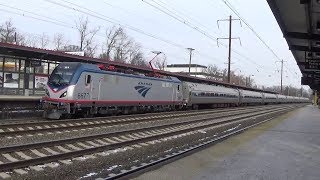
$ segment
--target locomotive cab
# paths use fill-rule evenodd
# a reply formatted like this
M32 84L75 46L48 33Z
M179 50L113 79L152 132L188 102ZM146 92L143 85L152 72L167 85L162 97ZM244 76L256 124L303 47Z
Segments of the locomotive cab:
M67 112L70 111L70 105L66 101L72 99L74 86L73 79L74 75L77 71L81 64L79 63L75 63L69 62L67 63L62 63L57 66L52 73L49 78L45 90L46 94L44 98L45 104L45 108L46 110L44 116L49 118L52 119L59 119L61 115L63 112L58 111L59 109L63 109Z
M47 84L46 95L51 98L62 98L67 99L68 97L68 88L76 71L76 70L80 65L80 63L62 63L56 67L50 76Z

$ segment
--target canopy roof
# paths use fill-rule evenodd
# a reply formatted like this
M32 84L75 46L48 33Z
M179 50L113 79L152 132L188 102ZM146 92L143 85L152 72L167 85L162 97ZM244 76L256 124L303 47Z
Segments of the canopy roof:
M267 0L272 11L281 29L284 36L302 74L301 81L302 85L309 85L312 89L316 90L320 90L320 13L320 0Z

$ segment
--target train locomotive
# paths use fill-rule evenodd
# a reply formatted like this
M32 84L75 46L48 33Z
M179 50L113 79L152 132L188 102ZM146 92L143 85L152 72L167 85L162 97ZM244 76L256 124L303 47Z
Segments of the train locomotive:
M44 117L51 119L58 119L63 116L70 117L74 115L82 115L86 117L92 116L98 114L127 114L139 112L146 112L163 111L185 109L197 109L201 106L220 107L252 105L257 105L279 103L308 102L308 99L258 92L206 84L181 81L178 78L170 76L150 76L132 71L128 72L118 72L111 68L107 68L102 65L91 64L75 62L66 62L58 65L54 70L50 76L45 90L46 94L43 99L45 108Z

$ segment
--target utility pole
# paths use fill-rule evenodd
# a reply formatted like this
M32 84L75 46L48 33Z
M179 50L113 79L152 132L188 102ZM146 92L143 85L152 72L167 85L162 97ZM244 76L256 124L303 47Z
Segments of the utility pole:
M282 95L283 85L283 60L281 60L281 93Z
M280 85L281 94L283 94L283 63L286 61L282 60L280 61L276 61L281 63L281 72Z
M222 21L229 21L229 37L227 38L217 38L217 44L219 47L219 39L227 39L229 40L228 51L228 83L232 82L231 81L230 72L231 74L231 52L232 44L231 46L232 39L239 39L240 43L241 46L241 41L239 37L235 38L232 38L232 21L240 21L240 25L242 26L241 24L241 20L239 19L232 19L232 17L230 14L229 19L227 19L217 20L217 24L219 29L219 22Z
M192 51L196 50L192 48L187 48L188 51L189 49L189 72L188 70L189 74L190 77L191 73L191 71L190 73L191 69L191 63L192 55Z

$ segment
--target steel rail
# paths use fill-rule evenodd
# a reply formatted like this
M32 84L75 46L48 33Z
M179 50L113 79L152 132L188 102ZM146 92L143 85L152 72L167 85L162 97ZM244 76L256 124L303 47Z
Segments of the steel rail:
M211 123L194 127L184 129L172 132L162 133L164 134L158 134L151 136L116 143L107 145L103 145L96 147L91 147L86 149L78 150L73 151L60 154L53 155L49 155L44 157L39 157L27 160L23 160L15 162L11 162L2 164L0 164L0 171L4 171L43 163L51 162L57 160L75 157L96 152L114 149L131 144L134 144L142 142L149 141L153 139L162 138L167 136L171 136L175 134L183 133L213 126L216 126L246 119L251 119L255 117L264 116L275 113L280 112L286 111L295 108L293 107L288 107L284 108L276 108L271 110L256 112L251 114L247 114L243 116L230 118L227 120L216 122ZM11 151L19 151L31 148L35 149L36 148L51 146L62 144L71 143L75 142L80 141L80 142L88 140L88 138L93 139L91 138L98 139L104 136L99 135L94 137L90 137L90 136L72 139L68 139L60 141L38 143L32 144L23 145L18 147L10 146L12 147L4 147L0 149L0 153ZM131 132L136 132L137 130L138 129L132 130L123 132L111 133L112 134L117 134L117 135L125 133L129 134ZM157 127L152 127L150 128L141 128L138 130L147 130L145 129L151 130ZM208 121L212 119L208 118L202 121Z
M238 109L229 110L215 111L202 111L198 113L194 112L195 113L188 113L174 114L169 117L160 114L159 116L150 118L150 116L143 117L140 119L135 119L129 118L126 120L119 120L123 118L115 119L111 119L115 121L109 121L102 119L99 123L97 119L90 123L90 122L83 121L87 124L81 124L78 122L68 122L73 125L69 125L68 123L58 123L51 122L48 124L42 124L44 127L41 127L41 129L37 128L36 125L33 127L28 124L23 124L19 126L13 124L5 125L0 125L0 137L3 136L16 135L37 133L46 132L59 131L73 129L85 128L89 128L102 126L109 125L107 126L125 125L129 124L145 122L154 121L163 121L165 120L191 116L194 117L211 114L225 113L240 112L254 110L266 109L266 108L270 109L279 106L271 106L263 107L259 106L259 107L252 108L246 109L248 108ZM55 125L55 127L46 127L51 125L51 126ZM105 120L107 122L101 122ZM64 124L64 126L60 125ZM28 128L32 127L32 129ZM138 118L139 116L135 117ZM78 123L79 125L75 124ZM4 129L7 128L7 130Z

